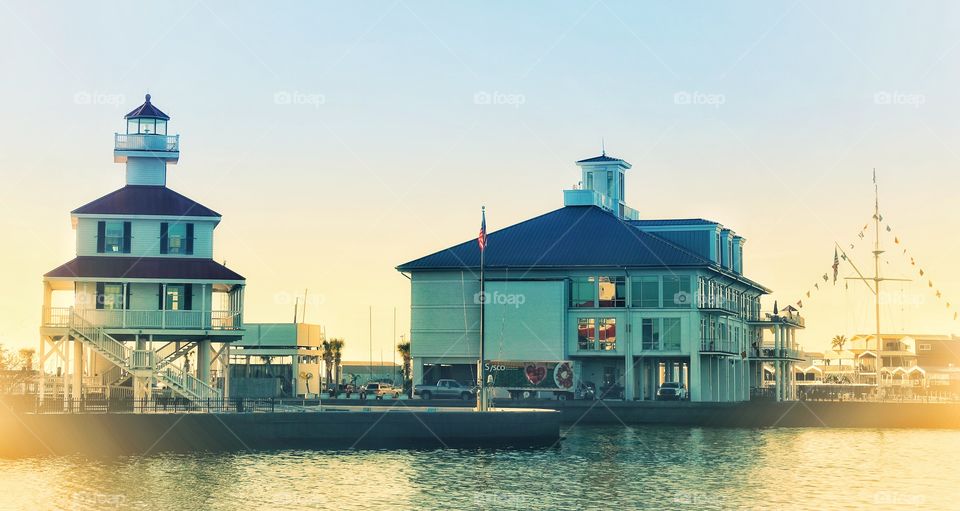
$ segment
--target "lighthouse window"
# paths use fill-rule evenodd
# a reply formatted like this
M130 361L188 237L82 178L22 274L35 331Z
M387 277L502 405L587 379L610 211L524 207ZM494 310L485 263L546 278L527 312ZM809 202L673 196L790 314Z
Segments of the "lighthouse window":
M134 134L138 133L139 126L138 119L128 119L128 123L127 132L129 134Z
M159 135L166 135L167 131L166 130L166 121L162 120L156 120L155 127L155 133Z
M185 241L186 237L186 224L173 224L168 227L168 254L181 254L185 253L186 245Z

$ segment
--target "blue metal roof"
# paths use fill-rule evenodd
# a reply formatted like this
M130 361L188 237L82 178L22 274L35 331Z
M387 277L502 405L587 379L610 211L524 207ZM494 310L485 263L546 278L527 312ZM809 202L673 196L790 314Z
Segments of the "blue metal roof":
M128 185L121 188L72 211L72 214L146 215L188 217L220 217L220 214L164 186L154 185Z
M591 163L614 162L621 162L626 163L625 160L609 156L604 153L602 155L586 159L580 160L576 162L577 164L584 163Z
M152 104L150 94L145 94L145 103L132 111L125 115L124 119L137 118L152 118L166 120L170 120L169 116L161 111Z
M632 220L628 222L638 227L655 226L675 226L698 225L721 225L717 222L699 218L692 218L690 219L654 219Z
M488 234L485 266L491 268L504 268L647 267L712 266L711 262L657 236L634 227L607 211L595 206L568 206ZM477 241L473 239L444 250L397 266L399 271L478 268L480 254Z

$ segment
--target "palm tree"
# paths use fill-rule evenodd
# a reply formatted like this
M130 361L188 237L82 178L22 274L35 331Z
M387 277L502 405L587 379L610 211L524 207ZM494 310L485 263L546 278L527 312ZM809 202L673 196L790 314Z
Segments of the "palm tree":
M838 357L839 356L848 340L844 335L837 335L832 339L831 344L834 351L838 353ZM842 360L838 358L838 365L840 365Z
M345 340L341 338L333 338L330 342L331 352L332 350L333 366L335 379L334 384L338 386L340 383L340 373L342 357L342 351L345 345Z
M331 366L334 356L333 354L331 341L325 340L322 343L322 358L324 362L326 384L328 389L330 388L331 380Z
M403 387L405 394L412 386L411 363L411 343L407 341L397 345L397 350L402 358L402 363Z

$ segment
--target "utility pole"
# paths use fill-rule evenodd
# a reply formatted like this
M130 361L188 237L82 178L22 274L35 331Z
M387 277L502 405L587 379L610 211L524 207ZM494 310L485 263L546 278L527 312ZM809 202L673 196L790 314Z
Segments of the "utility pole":
M373 378L373 368L372 364L373 360L372 355L372 306L369 306L369 329L368 333L369 341L369 355L368 359L369 379L371 382Z

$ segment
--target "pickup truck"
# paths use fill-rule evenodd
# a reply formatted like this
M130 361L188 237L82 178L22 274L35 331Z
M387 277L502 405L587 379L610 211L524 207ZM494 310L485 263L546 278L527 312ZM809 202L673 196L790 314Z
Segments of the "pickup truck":
M453 399L472 400L476 399L477 388L473 387L467 387L454 380L448 379L441 379L434 385L416 385L414 388L414 394L425 400L434 399Z

